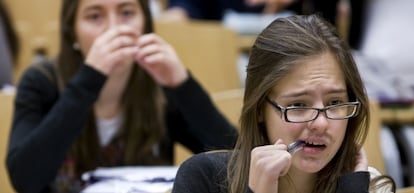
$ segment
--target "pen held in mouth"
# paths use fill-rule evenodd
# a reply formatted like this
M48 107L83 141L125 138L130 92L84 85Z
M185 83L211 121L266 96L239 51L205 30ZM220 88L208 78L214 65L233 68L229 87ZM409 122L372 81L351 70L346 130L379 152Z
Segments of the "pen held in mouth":
M292 154L296 152L296 151L301 149L305 144L305 142L301 140L298 140L288 145L287 150L288 152Z

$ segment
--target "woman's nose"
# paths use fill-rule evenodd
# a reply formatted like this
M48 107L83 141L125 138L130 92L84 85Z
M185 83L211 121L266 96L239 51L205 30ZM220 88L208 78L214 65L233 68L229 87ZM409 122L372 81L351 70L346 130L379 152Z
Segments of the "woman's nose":
M119 26L120 23L118 18L117 18L116 14L111 14L108 16L107 25L107 30L110 29L114 28L118 26Z
M118 23L117 23L116 19L111 19L113 18L109 19L108 23L108 27L109 29L117 27Z
M327 114L323 112L319 112L315 120L309 122L309 127L312 131L319 132L325 132L325 131L328 127L328 119L326 115Z

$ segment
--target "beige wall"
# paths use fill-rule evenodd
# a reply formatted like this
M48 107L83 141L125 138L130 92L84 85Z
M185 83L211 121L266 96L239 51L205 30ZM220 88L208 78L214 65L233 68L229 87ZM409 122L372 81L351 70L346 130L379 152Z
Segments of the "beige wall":
M20 47L21 47L19 59L17 62L18 66L15 72L15 82L19 79L23 70L31 63L33 55L35 49L41 47L45 48L51 52L50 54L56 53L58 43L58 24L60 5L61 0L38 0L34 1L20 0L4 0L14 21L14 24L20 40Z
M5 162L7 150L8 140L9 135L12 116L13 108L12 110L13 105L14 95L12 94L7 94L0 92L0 158L1 162L0 169L0 192L3 193L10 193L14 192L13 188L11 186L8 176L6 172L6 167Z

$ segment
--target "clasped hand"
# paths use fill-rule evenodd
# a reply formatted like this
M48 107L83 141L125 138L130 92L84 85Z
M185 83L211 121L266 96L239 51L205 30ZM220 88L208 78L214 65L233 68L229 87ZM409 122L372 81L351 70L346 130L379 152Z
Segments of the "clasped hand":
M287 147L281 139L278 139L275 144L269 145L259 146L253 149L251 153L250 163L249 178L249 187L256 193L271 193L278 192L279 185L279 181L280 177L285 176L288 172L292 164L292 155L287 151ZM354 172L364 171L368 171L368 160L366 156L365 152L362 147L358 152L356 156L356 161L355 165Z
M169 87L174 87L180 84L186 80L188 76L188 73L177 55L174 48L157 35L152 33L142 35L138 33L133 29L127 26L118 26L107 31L95 39L87 54L85 63L104 74L109 76L118 68L126 67L124 65L131 65L134 61L149 73L153 77L155 81L164 86Z

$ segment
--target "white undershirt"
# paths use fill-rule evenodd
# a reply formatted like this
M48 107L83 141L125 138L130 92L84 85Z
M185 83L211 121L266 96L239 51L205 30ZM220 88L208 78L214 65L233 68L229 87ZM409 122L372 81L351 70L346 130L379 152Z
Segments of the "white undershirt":
M119 114L114 117L109 119L96 119L97 131L100 143L100 146L103 147L108 146L111 141L118 133L122 124L124 119L122 114ZM157 144L153 146L152 150L153 155L158 156L160 156L159 144Z
M121 126L123 121L123 117L121 113L109 119L99 119L99 118L96 120L97 130L98 135L100 143L100 146L103 147L107 146L116 135L120 129Z

